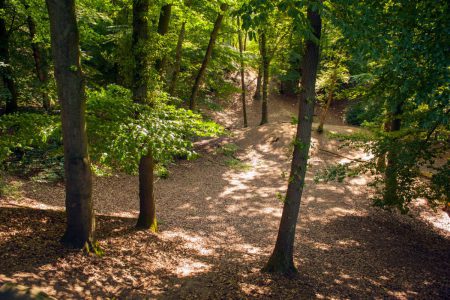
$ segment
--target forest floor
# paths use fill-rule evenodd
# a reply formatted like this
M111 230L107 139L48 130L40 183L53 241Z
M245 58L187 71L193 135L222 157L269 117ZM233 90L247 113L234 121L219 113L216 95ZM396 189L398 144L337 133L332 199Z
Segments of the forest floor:
M239 99L220 112L212 112L211 116L232 130L229 137L198 142L200 158L192 161L180 161L170 167L170 177L156 182L157 208L159 230L158 234L133 229L138 211L138 177L119 174L109 177L95 178L93 195L97 217L97 239L106 253L101 257L64 249L58 242L64 227L64 186L41 184L9 177L9 181L20 189L15 197L0 200L0 283L12 283L37 288L58 299L82 298L217 299L273 298L278 299L406 298L443 299L450 298L450 217L440 210L434 212L420 202L409 216L372 207L369 198L372 192L367 185L369 177L346 178L343 182L313 183L314 174L324 166L352 158L366 159L366 154L360 151L338 149L339 143L324 134L313 133L313 145L295 243L295 261L299 268L299 274L294 280L259 272L271 253L276 237L282 206L276 195L285 193L290 162L290 142L295 132L295 126L290 124L291 117L297 113L294 99L273 95L269 104L269 124L259 127L260 101L249 101L249 128L242 128ZM351 132L359 129L342 124L338 108L325 127L326 131ZM236 144L235 158L223 154L221 150L226 143ZM342 156L330 154L328 150Z

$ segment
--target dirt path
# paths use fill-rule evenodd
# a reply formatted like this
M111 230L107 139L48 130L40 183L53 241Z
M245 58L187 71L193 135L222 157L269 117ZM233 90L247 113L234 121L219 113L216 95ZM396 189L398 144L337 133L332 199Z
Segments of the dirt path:
M170 177L156 183L160 233L137 232L132 229L137 215L138 204L137 177L121 175L108 178L95 178L94 195L100 245L107 251L101 259L62 249L57 240L63 230L64 187L24 183L24 197L20 200L0 200L0 281L36 286L58 298L90 298L223 299L267 298L282 299L402 298L443 299L450 297L450 235L443 230L437 232L420 219L379 210L370 206L367 178L348 179L341 183L315 184L312 180L314 173L324 166L342 160L317 149L336 150L337 142L314 134L308 178L297 231L295 258L300 270L298 278L292 280L259 273L274 245L282 207L276 195L285 191L290 152L289 145L295 129L289 122L291 115L295 114L295 106L288 100L273 96L270 106L270 125L258 126L259 103L249 104L250 128L235 129L228 142L238 145L237 157L242 161L235 169L227 166L228 157L218 153L215 143L204 144L201 148L202 157L194 161L182 161L170 168ZM227 120L229 128L239 128L239 111L233 108L214 115L218 120ZM327 129L345 132L356 130L351 127L333 125ZM344 155L364 158L364 154L356 151Z

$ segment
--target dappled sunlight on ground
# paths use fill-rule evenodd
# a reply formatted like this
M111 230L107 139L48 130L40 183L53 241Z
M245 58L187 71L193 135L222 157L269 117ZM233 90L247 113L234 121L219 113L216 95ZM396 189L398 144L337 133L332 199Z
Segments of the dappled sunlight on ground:
M281 114L271 115L270 119L284 122L234 130L232 136L220 141L201 142L201 157L194 161L180 161L170 168L170 178L156 182L157 211L160 232L156 234L133 230L138 210L137 177L121 174L106 178L95 178L93 195L97 214L98 239L106 254L101 258L63 249L58 240L64 228L64 189L62 185L25 184L22 199L1 199L0 218L0 282L13 282L37 287L58 298L96 297L178 299L276 298L280 299L319 298L371 298L375 296L397 298L443 298L450 293L450 287L442 280L450 276L449 238L435 232L419 219L370 207L368 177L349 178L340 183L335 182L314 184L313 175L323 167L345 159L323 151L335 151L340 144L324 135L313 134L313 144L296 238L295 259L300 271L299 276L292 280L259 272L272 251L283 207L277 195L284 195L289 174L291 142L296 127L288 122L294 105L283 99ZM229 158L215 151L224 143L235 143L239 148L234 157L247 166L240 169L228 167L224 162ZM364 159L365 155L359 149L339 153L350 158ZM330 124L329 129L344 132L355 130L349 127ZM258 110L254 108L251 126L256 125Z

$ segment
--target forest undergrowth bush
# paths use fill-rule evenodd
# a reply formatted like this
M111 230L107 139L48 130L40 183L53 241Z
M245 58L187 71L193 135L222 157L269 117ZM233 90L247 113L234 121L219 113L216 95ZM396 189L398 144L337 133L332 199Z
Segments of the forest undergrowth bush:
M223 130L220 126L211 121L204 120L201 116L188 110L178 108L170 104L178 100L163 93L153 95L151 107L132 103L130 90L112 84L108 88L95 91L89 91L87 102L87 130L90 143L89 151L92 161L92 169L98 175L108 175L112 169L135 174L141 153L146 146L151 145L155 150L155 157L158 162L158 167L154 169L157 176L164 178L168 177L167 164L175 158L182 158L190 159L195 158L197 154L193 149L193 139L202 136L212 136L220 134ZM60 117L43 113L18 113L0 116L0 132L2 136L0 140L0 164L5 171L41 182L51 182L62 181L64 174L64 162L62 146L61 126Z

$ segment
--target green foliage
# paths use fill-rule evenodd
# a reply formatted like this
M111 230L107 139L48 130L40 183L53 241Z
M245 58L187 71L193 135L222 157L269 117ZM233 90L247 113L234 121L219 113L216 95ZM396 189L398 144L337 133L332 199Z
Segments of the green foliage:
M169 171L166 166L165 166L162 164L157 164L155 167L155 175L158 177L163 179L167 179L169 176Z
M136 173L139 160L141 156L152 150L154 157L159 163L164 164L178 157L194 158L196 154L193 150L193 140L198 137L205 136L214 136L222 133L222 128L213 122L203 120L201 116L188 110L178 108L168 103L174 100L164 93L154 95L151 106L136 104L132 102L129 90L111 84L107 89L102 89L98 91L89 91L87 105L87 128L90 145L90 153L95 173L100 174L107 174L109 169L115 169L125 171L129 173ZM0 117L0 163L5 166L11 171L33 178L38 181L57 181L63 177L63 162L61 124L59 117L40 113L17 113ZM160 170L161 177L167 176L167 172Z
M64 163L62 145L60 117L41 113L33 113L25 112L6 115L0 117L0 165L11 173L30 178L35 181L42 182L56 182L61 180L64 176Z
M371 199L375 205L385 208L396 208L402 212L407 212L409 204L414 200L421 197L427 199L432 206L448 202L449 162L438 168L435 167L437 159L441 157L449 150L449 146L444 146L441 142L423 140L420 136L410 137L410 130L402 130L398 132L389 132L377 131L372 128L372 134L363 133L348 135L340 134L330 135L331 138L336 138L342 142L342 147L351 147L362 148L368 153L373 153L372 157L365 161L354 161L350 163L329 166L316 174L314 180L319 183L334 180L342 182L345 177L351 177L367 173L373 175L373 180L368 184L376 190ZM386 187L388 175L386 175L387 165L395 175L395 189L393 195L387 194ZM422 174L425 169L434 170L431 180L423 178ZM397 155L389 155L390 152Z
M380 116L382 116L383 112L383 108L375 105L371 102L359 101L358 102L352 103L346 108L345 115L345 120L347 124L353 125L360 126L366 123L379 123Z
M189 160L197 155L192 149L192 139L201 136L213 136L221 133L222 128L212 122L203 120L201 116L188 110L177 108L166 103L168 99L167 95L163 93L154 96L152 100L152 106L136 104L132 102L130 92L118 86L110 86L106 89L89 93L89 99L87 104L88 120L88 133L91 143L90 153L94 161L130 173L136 173L140 157L151 150L156 161L160 163L167 163L175 157L185 157Z
M218 153L222 154L229 157L234 157L239 148L236 144L232 143L228 143L223 145L218 149Z

